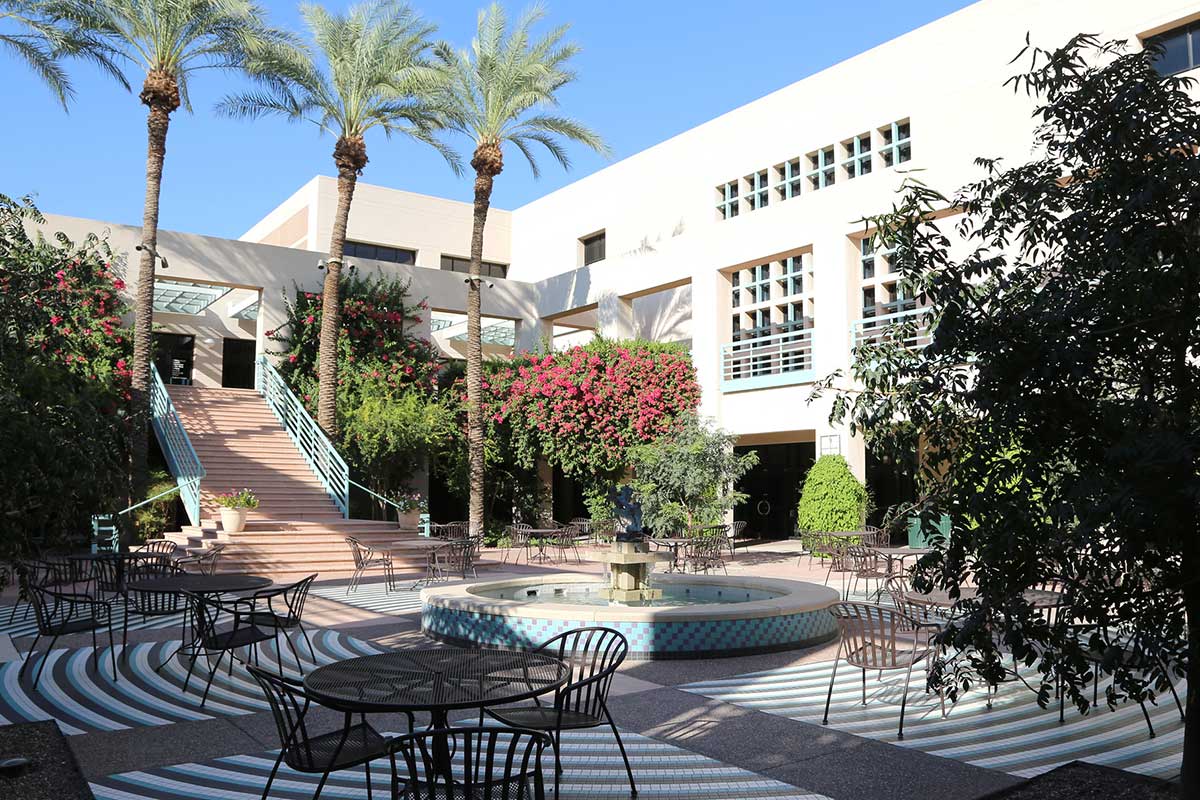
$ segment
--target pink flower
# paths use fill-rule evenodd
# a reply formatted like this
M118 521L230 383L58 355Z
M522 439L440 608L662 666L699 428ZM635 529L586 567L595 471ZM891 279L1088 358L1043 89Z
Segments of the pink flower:
M308 315L305 319L305 324L311 324L315 322L315 316L313 315Z
M296 355L294 354L293 354L289 356L289 361L290 363L294 363L298 360Z

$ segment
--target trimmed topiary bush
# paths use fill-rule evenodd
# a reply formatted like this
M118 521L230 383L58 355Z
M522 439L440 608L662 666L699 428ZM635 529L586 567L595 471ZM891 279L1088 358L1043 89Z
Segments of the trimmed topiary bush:
M797 526L803 532L828 532L860 530L864 524L868 508L868 494L862 483L853 475L844 457L837 455L825 455L818 458L809 471L803 486L801 498L798 505Z

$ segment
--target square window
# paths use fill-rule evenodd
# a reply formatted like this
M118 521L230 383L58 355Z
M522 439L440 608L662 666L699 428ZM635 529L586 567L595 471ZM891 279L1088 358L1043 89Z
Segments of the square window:
M879 129L879 133L884 145L878 152L885 167L893 167L911 160L912 156L911 141L911 129L909 120L904 120L889 125Z
M744 177L747 188L745 197L749 211L760 209L768 205L770 193L768 186L768 171L765 169Z
M800 159L796 158L775 167L777 181L775 187L777 195L780 200L786 200L801 194L803 178Z
M583 247L583 265L586 266L597 262L602 261L606 258L606 232L602 231L579 240Z
M808 175L810 187L814 190L818 190L834 184L836 180L836 164L835 149L832 145L821 150L811 153L807 157L810 168Z
M729 219L739 215L738 181L735 180L716 186L717 202L716 206L720 219Z
M844 155L842 166L847 179L853 179L870 173L872 165L871 150L871 133L864 133L842 143Z

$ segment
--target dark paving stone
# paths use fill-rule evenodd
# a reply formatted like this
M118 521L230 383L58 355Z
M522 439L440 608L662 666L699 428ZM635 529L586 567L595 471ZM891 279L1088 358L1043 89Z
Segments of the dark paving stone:
M832 659L836 651L836 643L829 643L809 648L757 655L726 658L689 659L626 662L621 671L638 679L666 686L678 686L693 682L715 680L748 673L785 667L804 661L819 660L823 658Z
M196 761L264 750L258 740L238 728L229 717L209 720L184 722L161 726L134 728L126 730L91 733L67 738L85 775L90 778L122 772Z
M31 760L31 764L13 775L0 775L0 797L27 800L91 800L93 796L70 747L54 722L46 721L0 727L0 758L24 757Z

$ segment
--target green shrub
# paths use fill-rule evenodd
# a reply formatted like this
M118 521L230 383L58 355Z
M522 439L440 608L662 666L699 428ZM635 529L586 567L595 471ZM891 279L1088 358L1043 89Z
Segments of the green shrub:
M140 542L160 538L166 530L176 528L175 507L179 493L173 493L132 511L133 523L136 539ZM150 498L176 487L176 480L166 472L161 470L152 470L149 476L149 483L146 493L146 499Z
M868 508L868 494L862 483L853 475L845 459L839 455L825 455L818 459L809 471L804 483L797 513L797 525L800 530L812 532L858 531L864 525Z

